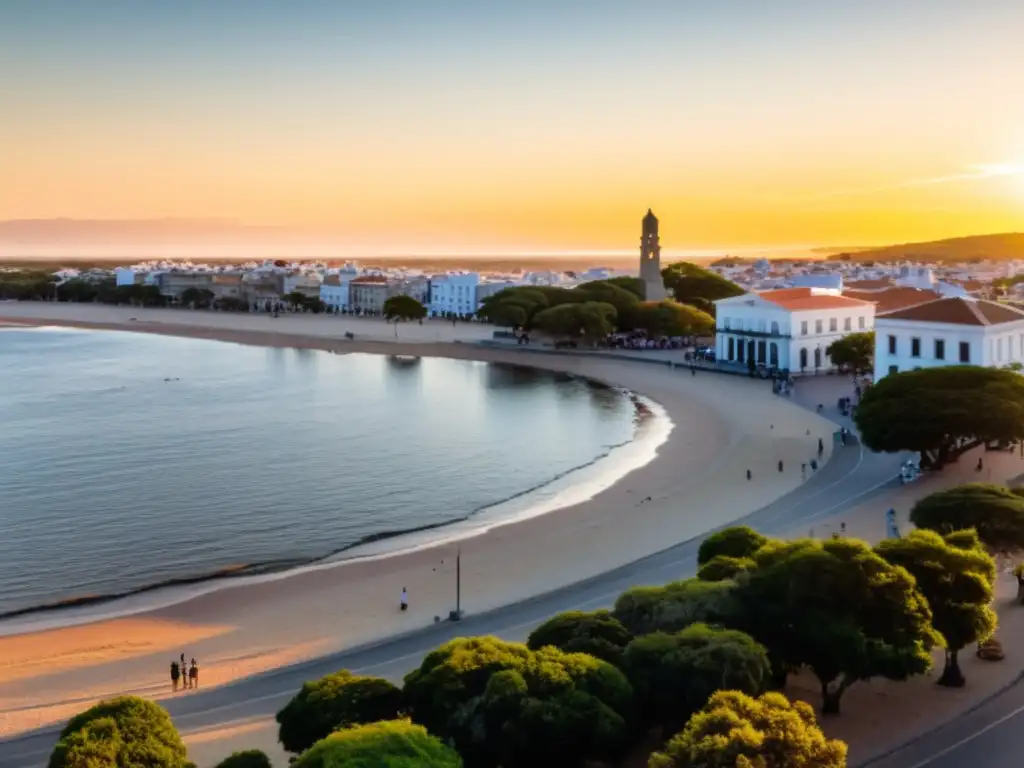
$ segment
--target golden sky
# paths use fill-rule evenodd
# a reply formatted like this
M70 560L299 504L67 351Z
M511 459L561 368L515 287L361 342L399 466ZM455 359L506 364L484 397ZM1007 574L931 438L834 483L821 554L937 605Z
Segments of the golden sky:
M626 250L636 247L640 217L651 206L662 220L663 244L671 250L902 242L968 234L1024 230L1024 45L1024 3L889 0L857 3L782 1L523 2L512 4L388 0L354 11L351 3L183 2L165 5L112 0L70 6L45 0L12 0L0 6L0 72L0 130L0 219L67 217L88 219L225 218L252 224L294 227L351 249Z

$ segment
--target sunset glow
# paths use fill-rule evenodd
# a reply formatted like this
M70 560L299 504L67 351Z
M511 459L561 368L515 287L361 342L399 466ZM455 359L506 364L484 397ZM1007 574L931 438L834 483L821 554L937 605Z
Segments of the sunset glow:
M1024 229L1024 47L1024 4L997 0L732 2L685 0L483 3L458 0L390 0L372 3L178 0L174 2L11 0L0 5L0 219L71 217L84 219L213 218L293 228L316 240L350 249L429 251L627 250L635 248L639 218L649 206L659 212L666 250L886 243Z

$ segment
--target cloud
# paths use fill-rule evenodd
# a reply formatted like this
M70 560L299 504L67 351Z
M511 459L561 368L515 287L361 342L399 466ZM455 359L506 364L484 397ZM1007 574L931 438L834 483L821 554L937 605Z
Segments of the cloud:
M820 199L869 194L894 190L989 179L1020 175L1024 175L1024 165L1006 164L980 164L968 166L965 171L939 176L915 179L884 185L843 189L823 194Z

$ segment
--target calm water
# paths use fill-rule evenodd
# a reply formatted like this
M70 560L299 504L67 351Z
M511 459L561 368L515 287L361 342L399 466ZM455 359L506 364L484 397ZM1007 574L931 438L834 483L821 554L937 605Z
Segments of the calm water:
M315 560L379 536L457 521L514 496L529 504L526 492L593 461L634 436L635 406L626 394L567 377L516 367L436 359L402 362L387 357L262 348L139 334L48 329L0 329L0 614L80 597L118 594L173 580L200 577L235 567L279 568Z

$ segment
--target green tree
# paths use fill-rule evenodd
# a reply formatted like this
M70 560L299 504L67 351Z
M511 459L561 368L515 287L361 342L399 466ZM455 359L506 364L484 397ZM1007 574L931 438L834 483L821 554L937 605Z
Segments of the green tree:
M673 295L676 301L696 307L713 316L714 312L714 301L741 295L746 292L740 286L711 271L689 262L679 262L670 265L662 270L662 276L666 287Z
M607 279L599 282L607 283L624 289L636 296L638 300L644 300L646 292L644 281L638 277L626 276L620 276Z
M855 375L873 372L873 367L875 336L874 331L851 333L831 343L826 349L826 353L833 363L841 369L848 371Z
M847 745L841 741L827 739L817 724L812 708L803 702L791 702L779 693L766 693L755 699L736 691L720 691L712 696L702 711L692 717L683 730L666 744L663 752L655 753L649 761L649 768L846 768Z
M769 541L766 537L747 526L732 526L713 533L703 540L698 550L697 563L702 566L718 556L724 556L732 558L750 558Z
M697 578L703 581L709 581L716 582L734 578L755 568L756 564L752 558L732 557L725 555L716 555L698 568Z
M307 299L306 295L299 291L292 291L281 296L283 302L292 306L293 309L299 309L303 307Z
M898 681L930 669L930 648L942 640L931 626L932 615L912 576L905 569L887 562L861 541L843 538L823 541L803 540L764 546L753 558L757 566L736 588L741 608L735 615L735 628L743 629L768 648L776 684L783 681L785 670L806 665L815 675L820 683L824 713L838 713L842 695L855 682L881 676Z
M614 330L616 317L614 307L600 302L585 302L576 304L563 304L540 311L532 318L531 326L555 337L585 340L593 343L604 338Z
M987 639L995 631L997 616L990 606L994 596L995 563L973 531L952 534L946 539L931 530L917 530L902 538L886 540L877 545L876 552L889 562L903 567L914 577L932 612L934 627L943 637L946 650L944 668L938 684L960 688L965 682L958 660L958 652L967 645Z
M634 327L645 330L649 336L699 336L711 334L714 330L715 319L709 314L695 307L670 300L641 302L634 311Z
M727 624L738 608L734 598L734 584L730 582L710 582L694 578L670 583L662 586L645 586L628 589L618 597L613 609L613 615L635 636L656 632L677 632L695 623Z
M427 310L425 306L414 298L407 295L399 295L388 298L384 303L383 308L385 318L406 321L419 320L427 316Z
M618 758L627 745L632 707L632 689L622 673L612 665L585 654L569 654L550 646L535 650L491 637L457 638L428 654L419 668L406 676L404 692L413 720L446 742L453 745L470 767L500 765L504 768L544 765L581 766L587 759L606 760Z
M503 327L529 327L531 320L535 314L549 307L548 298L543 292L533 287L507 287L483 300L478 315L487 322Z
M215 298L215 294L210 290L203 288L189 287L183 291L180 297L180 304L190 306L196 308L206 308L210 306Z
M855 415L862 442L875 452L918 451L921 455L922 465L938 468L975 446L990 442L1012 443L1024 440L1024 377L1010 371L970 366L948 366L888 375L865 393Z
M935 492L919 500L911 510L910 521L918 528L932 530L943 536L967 529L974 529L982 543L993 551L1006 553L1024 550L1024 498L1008 488L984 483L969 483Z
M621 662L623 651L633 638L628 630L606 610L592 612L570 611L556 615L533 630L527 641L527 647L535 651L545 646L552 646L569 653L585 653L618 666Z
M402 707L402 693L396 686L381 678L354 675L346 669L304 684L297 695L275 716L279 727L279 741L287 751L295 753L301 752L340 727L393 719L398 716Z
M771 672L765 648L744 633L725 629L713 629L699 622L675 634L657 632L634 639L625 650L623 666L646 720L672 732L682 727L686 720L703 706L714 692L725 689L736 690L755 696L764 692Z
M59 739L49 759L49 768L134 768L139 765L148 768L194 768L186 757L186 749L166 710L154 703L137 697L127 696L102 702L72 718L60 732Z
M633 328L635 321L634 317L636 310L640 303L640 299L631 291L607 280L584 283L576 288L576 293L584 297L586 301L595 301L609 304L616 309L616 326L618 330L629 330Z
M273 768L269 758L265 753L259 750L253 749L233 753L218 764L215 768Z
M463 763L458 753L421 727L402 720L378 722L341 729L320 740L292 763L292 768L462 768Z

